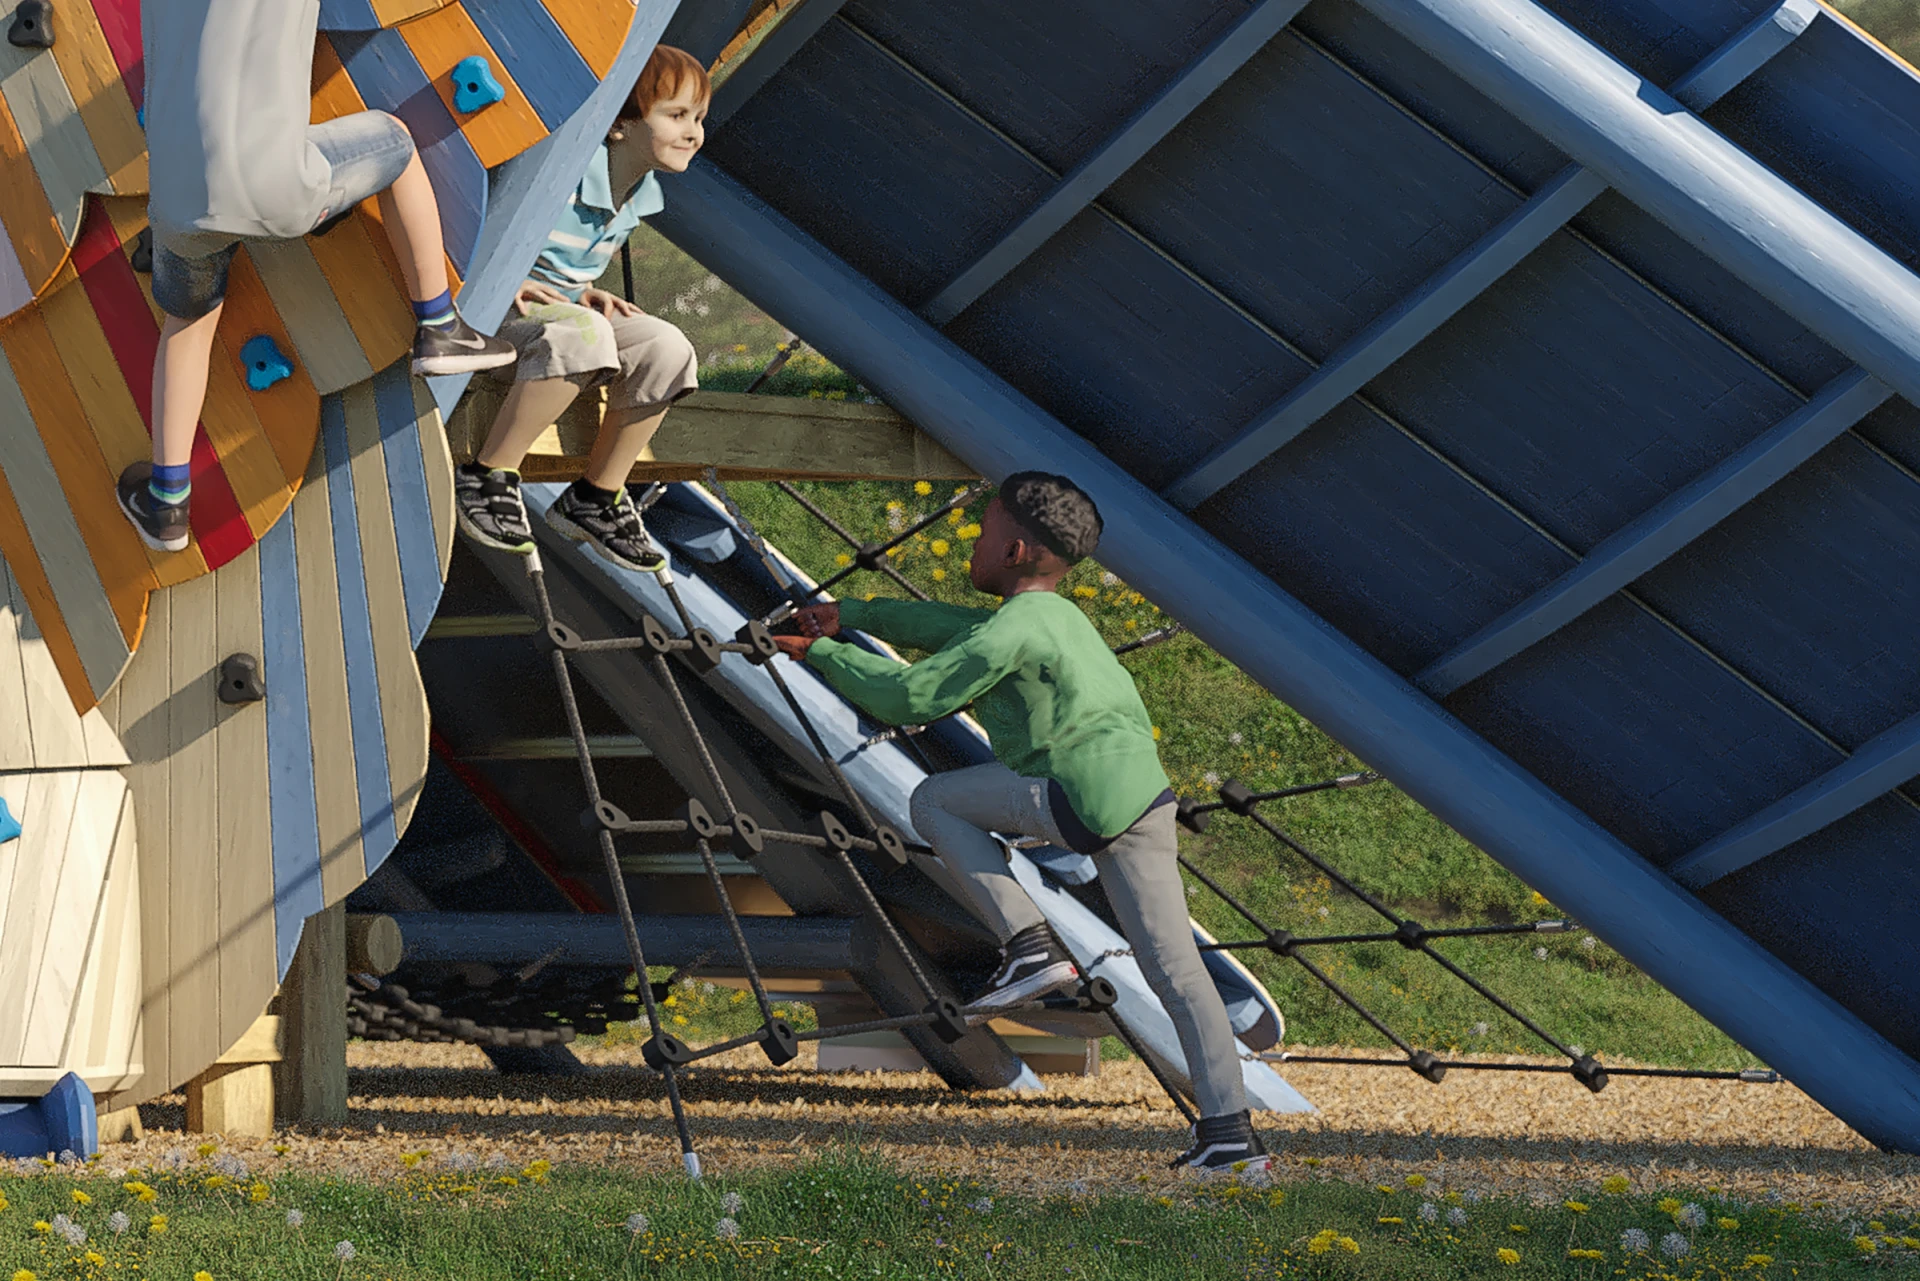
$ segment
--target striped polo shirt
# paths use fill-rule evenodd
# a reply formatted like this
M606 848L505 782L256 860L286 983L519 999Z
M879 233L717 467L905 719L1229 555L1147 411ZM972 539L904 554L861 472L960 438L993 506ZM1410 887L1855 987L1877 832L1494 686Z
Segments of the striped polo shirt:
M530 278L551 286L577 301L585 289L599 279L641 219L661 211L664 201L655 175L649 171L617 207L611 187L607 147L603 143L597 150L529 274Z

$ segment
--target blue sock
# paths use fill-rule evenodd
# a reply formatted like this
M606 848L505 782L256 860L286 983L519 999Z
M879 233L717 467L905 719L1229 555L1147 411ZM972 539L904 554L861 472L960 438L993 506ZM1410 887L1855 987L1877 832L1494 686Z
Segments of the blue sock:
M156 465L152 469L149 485L150 495L158 502L175 505L185 502L191 493L190 464L176 465Z
M417 324L437 327L452 324L456 316L449 289L436 297L423 302L415 300L412 304Z

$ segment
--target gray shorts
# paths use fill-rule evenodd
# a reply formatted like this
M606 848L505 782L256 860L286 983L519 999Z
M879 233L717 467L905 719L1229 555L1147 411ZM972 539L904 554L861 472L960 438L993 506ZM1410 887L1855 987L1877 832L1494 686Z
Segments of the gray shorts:
M388 188L401 176L415 153L415 144L405 125L390 113L367 110L309 127L308 138L331 165L331 184L326 204L315 224ZM155 301L167 315L191 321L207 314L224 300L231 260L244 239L215 231L163 236L155 234L152 287Z
M495 377L515 382L566 378L583 388L608 385L607 411L662 408L697 388L697 356L689 340L674 324L650 315L609 317L577 303L535 305L525 317L512 312L496 332L520 352L518 363L495 371Z

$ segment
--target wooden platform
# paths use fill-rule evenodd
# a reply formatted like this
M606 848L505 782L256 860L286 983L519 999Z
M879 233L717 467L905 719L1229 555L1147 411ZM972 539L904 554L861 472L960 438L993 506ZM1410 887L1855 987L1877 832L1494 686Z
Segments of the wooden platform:
M115 1106L151 1097L198 1075L253 1025L285 972L307 917L344 898L390 851L415 805L427 763L427 708L412 649L435 611L451 547L451 469L436 409L398 362L377 377L322 402L320 442L288 517L219 571L153 595L147 639L100 710L125 744L144 858L142 878L146 1076L112 1099ZM258 657L267 692L263 701L230 705L216 697L217 668L234 652Z
M687 480L701 478L709 465L724 479L973 479L977 473L888 407L844 401L697 391L674 405L632 475L633 480ZM536 442L520 469L526 480L571 480L583 474L602 411L601 395L588 391ZM448 421L448 439L456 460L469 460L484 441L501 403L505 384L478 377Z

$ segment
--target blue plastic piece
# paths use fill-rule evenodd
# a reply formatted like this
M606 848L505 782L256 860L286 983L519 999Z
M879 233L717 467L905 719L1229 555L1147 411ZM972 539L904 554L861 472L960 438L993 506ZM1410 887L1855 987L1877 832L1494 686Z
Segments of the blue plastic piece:
M505 94L504 89L495 77L488 59L480 55L472 55L460 61L453 69L452 75L454 87L453 102L456 110L466 115L503 100Z
M262 334L248 340L242 345L241 356L247 367L246 380L250 389L257 392L266 390L292 375L293 363L279 348L271 336Z
M99 1152L97 1117L93 1095L78 1075L68 1072L40 1100L16 1100L0 1102L0 1156L19 1158L43 1157L71 1153L74 1159L85 1160Z
M22 829L19 821L12 816L4 798L0 798L0 844L13 840L20 836Z

